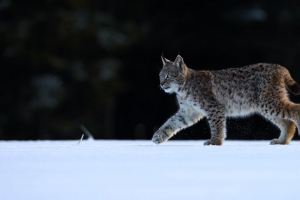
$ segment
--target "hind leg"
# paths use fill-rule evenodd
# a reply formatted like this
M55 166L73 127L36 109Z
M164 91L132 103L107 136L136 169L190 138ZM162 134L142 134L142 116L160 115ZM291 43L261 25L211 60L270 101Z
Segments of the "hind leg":
M260 113L277 125L278 125L281 130L286 130L283 132L292 132L293 128L286 128L288 127L292 127L295 125L300 130L300 104L296 104L286 99L282 99L281 101L269 101L261 107ZM293 121L294 124L290 124L284 120ZM283 119L283 120L273 119L275 118L279 118ZM292 133L288 134L286 135L292 135L290 134ZM289 130L291 131L286 131ZM299 132L300 135L300 131Z
M281 117L289 120L294 122L298 129L299 131L300 129L300 105L293 103L289 102L284 104L283 111L281 113L282 116Z
M268 116L270 117L266 117L271 121L276 125L277 125L281 132L279 138L277 139L273 139L270 144L273 145L277 144L281 144L285 145L289 144L289 143L293 137L295 132L295 127L296 129L295 123L289 120L284 119L276 117Z

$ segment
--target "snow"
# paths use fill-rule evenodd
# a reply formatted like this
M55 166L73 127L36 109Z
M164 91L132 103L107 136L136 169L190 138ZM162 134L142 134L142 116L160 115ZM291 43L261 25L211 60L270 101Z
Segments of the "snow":
M26 200L39 199L48 200L69 199L73 200L92 199L102 200L111 199L133 200L137 199L150 200L168 199L172 200L193 199L251 200L258 199L299 199L300 169L300 141L293 141L287 146L277 146L269 145L269 141L225 141L224 146L203 146L203 141L169 141L157 146L150 141L117 141L103 140L89 141L83 140L78 146L78 141L34 141L30 142L8 141L0 141L0 200Z

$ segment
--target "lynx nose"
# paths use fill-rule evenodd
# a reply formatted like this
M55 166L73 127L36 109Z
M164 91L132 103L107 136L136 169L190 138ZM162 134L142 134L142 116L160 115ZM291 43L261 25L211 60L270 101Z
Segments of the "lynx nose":
M165 89L164 84L165 83L161 83L160 86L160 88L164 90Z

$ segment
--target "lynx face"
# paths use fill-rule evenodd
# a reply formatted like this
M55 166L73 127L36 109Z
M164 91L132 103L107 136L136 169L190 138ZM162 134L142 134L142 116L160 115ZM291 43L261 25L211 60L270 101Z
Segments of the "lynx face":
M182 57L177 57L175 61L173 62L170 61L162 57L163 65L163 67L159 75L160 82L160 86L165 92L170 93L178 92L184 83L185 81L186 71L186 67L183 61Z
M170 70L175 67L173 66L165 66L161 71L159 76L160 80L160 86L165 92L169 93L173 93L177 91L178 89L178 78L180 78L180 73L174 70Z

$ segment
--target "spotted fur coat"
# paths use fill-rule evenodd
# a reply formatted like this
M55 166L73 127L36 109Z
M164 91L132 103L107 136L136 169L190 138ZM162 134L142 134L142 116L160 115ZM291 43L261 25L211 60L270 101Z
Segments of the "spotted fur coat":
M285 68L277 64L271 64L261 63L247 66L240 68L233 68L216 71L197 71L187 67L182 57L178 55L174 63L162 56L163 67L159 74L160 82L160 86L166 93L176 93L179 108L176 114L170 117L154 134L152 140L154 143L159 144L167 140L179 131L194 124L205 116L209 123L211 134L210 140L206 141L203 145L222 145L223 141L226 136L226 118L249 115L255 113L260 114L278 126L281 132L279 138L271 140L271 144L289 144L294 134L296 125L300 129L300 105L290 101L288 97L286 88L295 95L300 94L300 87L291 77L289 71Z

